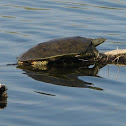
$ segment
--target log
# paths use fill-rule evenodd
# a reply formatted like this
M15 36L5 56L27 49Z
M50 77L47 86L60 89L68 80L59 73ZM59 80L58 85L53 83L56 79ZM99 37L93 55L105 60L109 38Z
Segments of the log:
M112 63L114 62L119 63L126 64L126 49L116 49L118 50L114 50L103 53L106 55L107 59L105 59L109 62L113 62Z
M4 85L0 84L0 100L6 98L7 98L7 92L6 94L7 87Z

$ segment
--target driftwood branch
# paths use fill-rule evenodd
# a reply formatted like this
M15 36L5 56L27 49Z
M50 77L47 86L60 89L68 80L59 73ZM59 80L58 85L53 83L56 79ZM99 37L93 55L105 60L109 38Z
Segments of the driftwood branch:
M106 57L106 62L109 63L120 63L118 64L122 63L120 64L126 64L126 49L116 49L118 50L114 50L106 52L104 54Z
M110 56L122 55L126 55L126 49L119 49L110 51L104 53L105 55Z

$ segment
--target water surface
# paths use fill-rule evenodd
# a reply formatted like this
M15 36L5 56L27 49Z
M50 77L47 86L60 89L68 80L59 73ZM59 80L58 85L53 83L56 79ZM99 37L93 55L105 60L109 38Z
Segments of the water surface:
M51 78L47 72L42 74L43 78L47 77L47 80L38 80L38 73L31 74L32 77L25 71L14 66L6 65L9 64L16 63L16 57L31 47L39 43L55 38L71 36L81 36L93 38L102 37L107 38L106 42L99 46L98 49L103 52L114 49L119 48L119 49L126 48L125 34L126 28L126 2L123 0L97 0L93 1L85 0L86 1L80 0L77 1L73 0L44 0L28 1L6 0L4 1L0 1L0 71L0 83L5 84L8 88L8 95L7 104L0 112L0 122L2 126L6 126L10 125L17 126L22 126L34 125L38 126L42 125L47 126L62 126L66 125L73 126L80 126L84 125L93 126L91 125L100 126L104 126L108 125L113 126L124 126L126 123L125 119L126 113L126 95L125 91L126 87L126 80L125 75L126 68L125 66L107 65L102 68L94 74L77 74L78 69L74 70L74 73L69 73L70 77L74 77L74 81L69 81L69 84L74 83L76 86L67 85L64 81L64 85L58 85L59 80L46 82ZM69 71L60 70L63 75ZM82 87L77 86L80 82ZM64 76L68 78L68 75Z

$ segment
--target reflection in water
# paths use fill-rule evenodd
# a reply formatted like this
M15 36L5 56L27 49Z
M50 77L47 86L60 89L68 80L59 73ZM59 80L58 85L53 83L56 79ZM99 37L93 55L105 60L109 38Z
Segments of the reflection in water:
M52 94L42 92L34 91L35 93L39 93L40 94L52 96L57 96Z
M22 8L26 10L49 10L51 9L45 8L35 8L26 6L22 6L10 5L4 5L4 7L9 7L18 8Z
M97 74L100 68L104 67L96 63L96 65L82 66L78 65L74 66L60 66L56 67L54 66L42 67L34 68L30 66L18 66L16 67L24 70L22 71L25 71L25 75L26 74L30 77L38 81L41 81L47 83L63 86L75 87L84 88L89 88L97 90L104 90L98 87L94 87L93 85L94 85L93 83L85 82L79 79L78 80L78 76L97 76ZM36 92L39 93L41 92ZM41 93L44 94L46 93Z
M73 2L60 1L56 0L56 2L63 3L65 3L70 6L64 6L68 8L81 9L88 9L90 7L100 8L107 9L107 10L110 9L114 10L112 9L117 10L125 10L125 8L121 8L112 6L113 7L109 6L108 7L108 3L107 6L105 3L99 6L100 5L92 4L87 3L89 4L85 3ZM121 1L116 2L118 1L113 0L112 2L115 3L113 2L118 3Z

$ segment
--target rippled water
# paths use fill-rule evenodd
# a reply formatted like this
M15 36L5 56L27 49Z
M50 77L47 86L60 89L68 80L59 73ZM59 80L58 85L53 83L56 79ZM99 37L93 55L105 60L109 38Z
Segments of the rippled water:
M125 91L126 87L126 79L125 75L126 67L122 66L108 65L101 68L99 72L98 71L90 74L86 74L81 71L80 74L75 73L76 69L71 69L75 72L72 73L63 70L59 70L64 77L68 77L67 72L69 73L70 80L68 80L69 84L75 84L75 86L67 85L65 80L66 85L60 84L65 82L58 81L55 75L48 76L48 72L53 73L49 71L46 73L34 73L34 71L30 72L30 74L15 66L5 65L8 64L16 63L16 57L34 45L41 42L60 37L75 36L81 36L93 38L100 37L107 38L106 42L98 47L101 52L118 48L126 48L125 34L126 28L126 1L122 0L97 0L93 1L85 0L86 1L80 0L77 1L73 0L35 0L37 1L25 0L20 1L14 0L6 0L4 1L0 1L0 83L6 84L8 88L8 95L7 104L0 112L0 124L3 126L11 125L16 126L34 125L38 126L42 125L47 126L62 126L66 125L73 126L80 126L84 125L93 126L91 125L100 126L122 126L126 125L125 116L126 118L126 95ZM75 79L71 83L71 76ZM83 72L87 72L84 68ZM80 82L81 88L78 85ZM95 69L92 68L91 71Z

